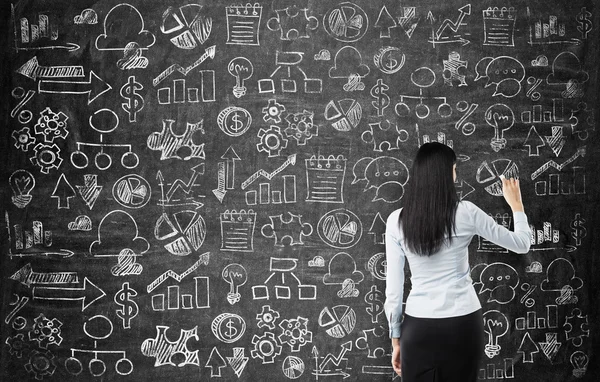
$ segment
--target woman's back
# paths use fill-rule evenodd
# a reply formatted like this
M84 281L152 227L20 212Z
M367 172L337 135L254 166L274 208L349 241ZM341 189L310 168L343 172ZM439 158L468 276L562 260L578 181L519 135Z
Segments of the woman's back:
M530 245L530 230L525 213L520 212L514 213L514 233L498 224L488 215L471 202L463 201L457 205L455 221L455 231L450 244L447 240L438 252L430 256L424 256L411 252L405 245L401 227L398 223L401 209L395 211L388 217L386 243L388 243L387 251L403 251L398 256L404 255L408 261L411 273L411 291L406 303L406 313L415 317L449 317L468 314L482 307L472 285L468 257L468 247L474 235L478 235L499 245L518 253L527 253Z

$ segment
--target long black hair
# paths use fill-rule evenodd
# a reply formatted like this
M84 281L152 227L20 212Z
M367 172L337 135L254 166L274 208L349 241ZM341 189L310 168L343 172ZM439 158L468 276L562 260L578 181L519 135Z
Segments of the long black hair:
M447 238L451 242L455 226L455 215L459 200L455 188L453 176L453 166L456 162L456 155L451 148L441 143L433 142L423 144L418 150L412 166L404 197L404 205L399 218L399 223L402 230L407 248L417 254L430 256L439 250Z

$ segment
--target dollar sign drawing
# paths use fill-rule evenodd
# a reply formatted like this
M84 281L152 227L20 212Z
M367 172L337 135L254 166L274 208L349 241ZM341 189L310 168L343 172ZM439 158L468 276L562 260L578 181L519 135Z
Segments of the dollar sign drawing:
M390 99L388 95L384 92L390 89L385 83L383 83L381 79L378 79L376 84L372 88L370 92L371 96L377 100L372 101L372 105L376 108L378 116L383 116L384 109L388 107L390 103Z
M130 320L137 316L139 310L137 304L130 298L137 296L137 292L133 289L129 287L129 282L123 282L122 289L117 292L114 297L114 300L121 308L116 311L117 316L123 320L123 329L130 329Z
M578 212L575 216L575 217L571 223L572 232L572 236L575 240L576 242L576 246L580 246L581 245L581 241L587 234L587 229L582 225L586 222L584 218L583 220Z
M378 289L376 285L372 285L370 291L365 295L364 300L370 306L366 308L367 313L371 316L372 323L377 323L377 319L379 315L383 312L384 308L384 296L382 292Z
M143 85L141 83L137 82L134 76L129 76L128 82L121 87L120 91L120 95L127 101L121 105L123 109L129 116L129 122L136 122L137 113L143 109L144 105L144 100L142 96L137 92L143 89Z
M576 17L577 22L579 24L577 28L581 35L582 39L587 39L587 35L592 29L593 24L590 19L592 16L591 12L587 11L587 10L584 6Z
M394 69L395 69L398 64L398 61L394 59L391 55L388 55L388 61L386 65L385 65L390 71Z
M231 118L233 124L232 129L232 130L236 132L240 132L242 130L244 125L243 121L240 120L240 117L236 111Z
M234 338L237 334L237 329L233 320L229 319L226 324L225 326L227 327L228 331L225 335L229 338Z

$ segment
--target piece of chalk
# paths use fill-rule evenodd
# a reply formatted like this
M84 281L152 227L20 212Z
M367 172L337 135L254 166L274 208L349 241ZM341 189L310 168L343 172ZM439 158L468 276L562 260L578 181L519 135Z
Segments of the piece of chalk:
M503 180L505 180L505 176L504 175L500 175L499 178Z

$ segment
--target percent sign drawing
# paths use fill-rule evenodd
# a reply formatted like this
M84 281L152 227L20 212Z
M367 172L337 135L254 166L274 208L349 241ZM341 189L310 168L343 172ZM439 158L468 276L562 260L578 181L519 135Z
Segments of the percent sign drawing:
M370 92L371 96L376 99L372 103L376 110L378 116L384 116L384 110L388 107L390 103L390 99L386 92L390 88L384 83L383 83L381 79L378 79L376 84L372 87Z
M456 122L455 127L457 130L461 130L464 135L470 135L474 133L476 128L475 124L467 121L475 112L479 105L475 103L470 104L465 101L459 101L456 105L456 109L460 112L464 113L462 117Z
M10 115L13 119L18 113L18 121L23 124L27 124L32 120L33 116L32 112L29 110L21 110L35 94L35 90L28 90L26 94L25 91L22 87L15 87L11 93L13 98L20 99L20 101L11 111Z
M524 296L520 299L520 302L525 304L526 307L529 308L533 307L535 304L535 300L529 296L537 289L537 285L531 285L527 283L522 283L521 288L522 290L526 292Z
M539 86L541 85L542 81L542 79L536 79L535 77L531 76L527 78L527 84L530 86L525 95L533 101L538 101L541 97L541 96L540 92L536 91Z
M122 103L121 105L124 111L128 114L129 118L129 122L133 123L137 121L137 113L141 111L144 107L144 100L142 96L137 92L143 89L143 85L135 80L135 76L129 76L128 81L122 86L120 90L120 94L126 102Z
M137 303L130 298L137 296L137 292L129 286L129 282L124 282L122 285L122 289L117 292L114 297L114 301L121 307L116 312L117 316L123 320L123 329L130 329L130 322L133 318L137 316L139 309Z

